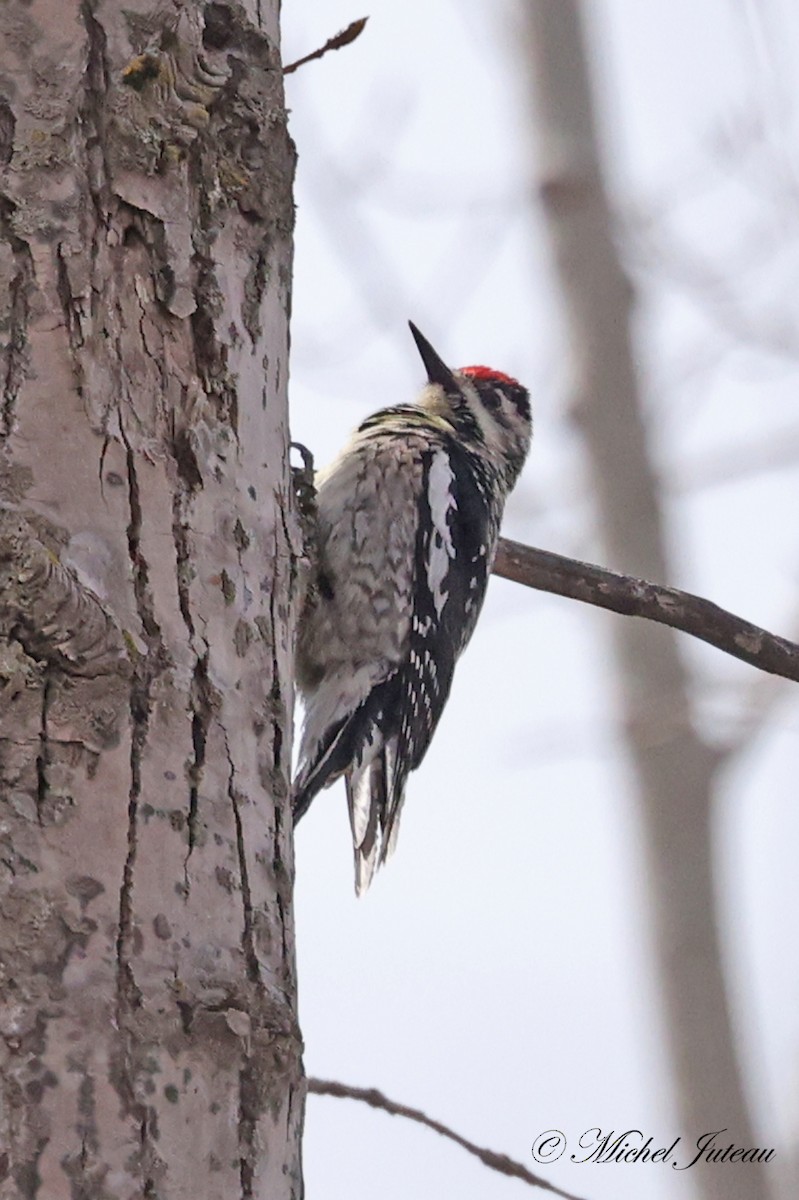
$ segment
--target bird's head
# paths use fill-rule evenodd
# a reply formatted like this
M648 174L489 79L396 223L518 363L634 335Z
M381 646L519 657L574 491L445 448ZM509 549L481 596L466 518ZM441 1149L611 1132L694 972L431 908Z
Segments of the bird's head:
M516 380L508 375L485 366L469 366L454 370L449 368L413 323L409 322L410 328L428 375L428 383L419 401L421 406L450 422L460 440L495 462L505 477L508 490L515 484L528 452L532 430L529 392Z

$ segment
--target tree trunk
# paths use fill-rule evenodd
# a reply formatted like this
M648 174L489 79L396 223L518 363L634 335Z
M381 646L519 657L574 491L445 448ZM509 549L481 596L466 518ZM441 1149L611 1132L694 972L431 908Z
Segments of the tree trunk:
M0 104L3 445L0 538L0 1197L105 1200L298 1196L302 1077L296 1013L289 788L292 700L290 677L298 539L287 460L287 324L291 254L293 151L286 131L275 0L163 6L155 0L35 0L4 5L1 13Z
M609 567L665 583L672 577L655 473L651 462L630 339L631 288L621 268L611 234L611 216L602 177L578 0L535 0L526 9L542 179L543 208L551 235L573 359L574 415L584 436ZM756 1147L738 1061L718 938L713 870L712 803L720 757L702 739L693 718L691 688L674 631L622 619L612 625L627 746L636 781L648 858L657 957L683 1133L690 1147L701 1134L728 1127L718 1144ZM765 1167L722 1172L718 1165L696 1166L691 1173L706 1200L763 1200L769 1193Z

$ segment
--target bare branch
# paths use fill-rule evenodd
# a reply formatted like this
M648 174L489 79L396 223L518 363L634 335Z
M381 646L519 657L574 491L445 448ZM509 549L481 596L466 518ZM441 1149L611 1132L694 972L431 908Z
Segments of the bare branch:
M23 517L13 509L1 508L0 513L0 634L19 642L31 658L45 661L68 675L90 677L112 673L126 676L129 670L129 657L123 632L95 595L78 580L37 537Z
M353 42L362 32L367 22L368 16L354 21L345 29L332 37L320 48L299 59L283 68L283 75L293 73L301 66L309 62L322 57L329 51L339 49Z
M725 763L746 753L768 725L779 707L788 696L790 689L785 677L757 675L739 698L739 712L737 720L724 740L715 744L715 748ZM799 614L795 613L790 625L792 635L796 638L796 630L799 623Z
M357 1100L395 1116L400 1116L423 1125L457 1144L476 1157L485 1165L504 1175L516 1178L566 1200L580 1200L578 1196L558 1188L542 1178L533 1174L523 1165L505 1155L480 1147L456 1133L445 1125L429 1117L421 1110L396 1103L375 1088L360 1088L312 1077L307 1080L308 1093Z
M687 592L635 578L506 539L501 538L493 570L497 575L536 589L575 599L625 615L642 617L687 633L763 671L799 682L799 644L770 633L703 598Z

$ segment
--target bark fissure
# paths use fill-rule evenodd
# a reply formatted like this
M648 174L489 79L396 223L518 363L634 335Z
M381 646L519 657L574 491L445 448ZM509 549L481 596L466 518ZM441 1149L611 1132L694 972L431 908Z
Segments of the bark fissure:
M50 752L48 726L48 712L52 694L52 677L49 671L45 670L42 683L41 704L41 721L39 735L39 752L36 759L36 769L37 781L36 804L37 818L39 825L43 825L44 809L49 789L48 772L50 757Z
M254 1178L253 1163L255 1152L255 1139L257 1108L253 1103L254 1077L254 1065L248 1053L239 1075L239 1097L238 1130L240 1158L240 1190L241 1200L254 1200L253 1182Z
M107 228L108 219L107 208L103 201L110 175L106 152L106 141L104 135L104 114L109 88L109 70L107 58L107 38L104 28L95 15L96 4L91 0L82 0L80 11L87 35L87 54L81 117L86 129L86 148L87 152L86 173L88 188L95 210L96 224L92 247L92 262L96 261L99 231Z
M252 1006L251 1018L254 1024L259 1022L263 988L255 944L253 924L253 907L246 853L246 846L237 790L235 764L225 735L225 746L228 763L228 794L234 819L243 913L242 948L246 960L248 977L258 996L258 1002ZM241 1200L253 1200L254 1162L256 1153L255 1134L259 1107L256 1101L256 1069L250 1050L242 1049L244 1061L239 1073L239 1105L238 1109L239 1179Z
M0 98L0 167L7 167L13 156L14 141L16 129L16 118L12 109L5 98Z
M136 1012L142 1008L143 997L133 969L134 911L133 891L138 848L138 827L142 788L142 763L148 739L150 720L150 681L148 669L145 664L136 674L131 691L131 713L130 786L128 804L127 850L119 899L118 937L116 946L117 964L116 1023L120 1043L113 1079L125 1111L137 1122L139 1134L139 1171L145 1196L155 1194L150 1165L159 1161L148 1107L137 1098L137 1074L136 1059L140 1038L134 1024Z
M130 947L133 929L133 910L132 891L137 849L138 810L141 793L141 762L149 725L149 687L138 669L131 690L130 718L132 726L130 756L130 783L127 816L128 821L127 848L120 891L117 949L118 1001L118 1028L123 1032L125 1011L140 1006L141 995L136 985L130 959Z
M155 616L153 600L149 584L149 567L141 547L142 521L142 508L135 453L123 429L121 435L125 447L128 482L129 522L127 529L128 550L133 573L133 581L137 610L144 632L147 638L151 657L158 657L152 652L161 651L163 646L160 628Z
M262 247L258 250L245 280L242 307L242 319L253 348L258 344L260 337L260 314L262 298L269 282L269 252L271 245L268 235Z
M79 365L79 354L83 344L80 322L76 310L65 254L64 244L60 241L55 248L56 282L56 293L60 302L68 337L77 390L82 396L82 375Z
M272 638L272 683L270 691L270 709L272 729L273 764L273 785L276 795L274 834L272 844L272 868L275 880L275 897L283 948L287 947L288 928L287 913L283 898L284 888L290 895L292 883L286 876L282 844L282 811L281 802L286 799L285 790L280 786L282 777L283 728L287 723L287 715L280 684L281 675L274 638ZM270 597L270 618L272 630L276 628L277 617L274 593ZM287 529L284 524L287 545L293 570L294 557ZM275 555L279 553L277 538L275 544Z
M123 1103L139 1124L142 1164L156 1153L150 1139L147 1109L137 1100L134 1058L136 1039L131 1023L132 1015L142 1006L142 993L136 981L132 960L134 925L133 887L138 848L139 811L142 794L142 768L150 727L152 682L161 665L163 646L149 586L149 571L141 546L142 524L141 498L134 452L122 429L121 434L125 446L128 483L129 521L127 528L127 542L133 577L133 587L137 610L147 640L147 653L137 660L130 690L131 736L129 770L127 849L120 888L117 947L117 981L116 1014L121 1049L115 1083Z
M288 554L290 586L290 592L293 596L301 573L301 565L306 559L310 568L316 566L317 517L313 457L306 448L292 441L291 446L299 448L303 458L303 466L296 468L290 465L288 448L284 453L283 470L289 473L292 486L284 492L277 492L275 499L279 507L284 545ZM301 531L301 542L298 549L289 529L289 515Z
M283 842L283 809L276 804L274 834L272 848L272 868L276 882L276 905L279 916L281 943L284 954L288 951L289 942L288 935L288 911L283 897L284 889L290 898L292 886L292 882L287 876L284 865Z
M199 800L199 789L202 781L206 755L208 732L213 715L218 706L217 697L208 677L208 648L196 660L191 690L192 718L191 728L193 757L189 764L188 773L190 784L187 827L188 845L184 866L185 880L185 899L189 897L190 883L188 870L189 860L197 843Z
M9 227L9 218L15 206L5 197L0 197L0 234L11 250L15 269L9 283L8 310L8 332L4 351L5 367L3 374L2 434L6 439L13 430L15 408L20 389L26 377L28 365L28 349L29 297L35 281L33 261L29 245L19 237L13 234Z
M229 377L227 367L227 350L218 340L215 317L221 303L219 289L209 251L213 238L213 216L205 191L199 162L192 156L189 161L189 178L196 175L198 192L197 229L193 235L194 296L196 307L190 318L194 361L206 394L214 403L218 419L235 430L237 426L237 412L236 389Z
M253 918L253 908L246 851L246 845L240 808L240 795L236 786L236 769L226 737L225 742L228 765L228 797L231 804L235 829L243 912L242 948L247 965L248 976L253 983L260 984L261 980L260 967L255 945Z
M195 626L191 610L190 586L193 575L193 557L190 537L191 525L187 518L187 512L196 492L203 488L202 477L189 430L177 430L172 439L171 450L177 473L182 486L175 489L172 505L172 533L176 556L176 579L179 607L190 641L194 640ZM184 408L188 408L187 397L183 388L182 403Z

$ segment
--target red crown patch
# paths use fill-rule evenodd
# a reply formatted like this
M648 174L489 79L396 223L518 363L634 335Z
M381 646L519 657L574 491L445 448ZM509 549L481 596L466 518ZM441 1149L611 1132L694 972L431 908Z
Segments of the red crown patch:
M459 368L461 373L474 379L497 382L516 386L520 386L517 380L504 373L495 370L486 366L478 365Z

